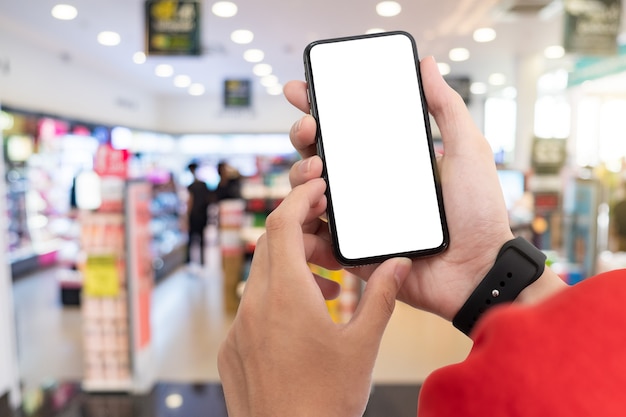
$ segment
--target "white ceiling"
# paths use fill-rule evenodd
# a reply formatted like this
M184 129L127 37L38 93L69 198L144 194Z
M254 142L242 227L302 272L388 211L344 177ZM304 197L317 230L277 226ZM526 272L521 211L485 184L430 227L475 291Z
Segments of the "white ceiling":
M171 79L157 78L152 71L157 63L171 62L177 74L189 74L193 81L204 84L209 94L220 93L224 78L243 77L255 78L251 73L252 65L242 59L243 50L253 47L265 50L265 61L272 66L281 83L294 79L303 79L302 52L307 44L316 39L364 33L369 28L378 27L388 30L406 30L414 35L421 56L432 55L439 61L450 62L453 75L470 76L472 80L486 82L490 73L502 71L513 84L517 65L523 57L541 53L546 46L561 43L561 20L558 6L544 18L542 13L516 14L504 11L507 0L398 0L404 8L399 16L388 18L378 16L375 11L377 0L233 0L238 6L238 14L230 19L219 18L211 13L211 6L216 0L202 0L202 45L204 53L199 57L150 57L144 65L132 63L132 54L143 49L144 29L143 0L63 0L78 8L78 17L72 21L59 21L50 16L55 0L0 0L0 25L10 30L15 36L57 52L60 57L78 65L83 65L111 77L119 77L156 94L186 94L185 90L174 87ZM497 32L496 41L479 45L471 39L473 30L483 26L493 26ZM122 43L115 47L103 47L96 42L96 34L103 30L112 30L121 33ZM253 31L256 37L250 46L235 45L230 39L231 31L244 28ZM467 47L471 53L471 60L461 63L451 63L446 55L452 47ZM515 2L534 3L541 0L515 0Z

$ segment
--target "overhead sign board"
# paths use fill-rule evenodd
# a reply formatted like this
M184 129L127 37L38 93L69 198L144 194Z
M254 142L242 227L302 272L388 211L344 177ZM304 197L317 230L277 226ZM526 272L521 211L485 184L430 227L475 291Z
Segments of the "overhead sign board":
M252 88L250 79L228 79L224 81L224 107L228 109L244 108L248 108L251 106L252 98L251 88Z
M564 47L567 52L575 54L597 56L615 55L617 51L617 36L619 35L621 18L621 0L564 0Z
M145 4L145 22L146 26L145 49L147 55L200 55L201 51L200 38L200 3L196 1L182 0L148 0Z

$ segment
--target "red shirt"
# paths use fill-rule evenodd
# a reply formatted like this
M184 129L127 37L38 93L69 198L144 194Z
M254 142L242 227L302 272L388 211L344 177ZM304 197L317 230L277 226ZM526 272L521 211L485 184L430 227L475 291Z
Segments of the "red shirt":
M423 384L418 403L418 417L520 416L531 417L626 416L626 270L617 270L587 279L536 305L524 305L512 304L495 308L478 322L471 335L475 344L465 361L434 371Z

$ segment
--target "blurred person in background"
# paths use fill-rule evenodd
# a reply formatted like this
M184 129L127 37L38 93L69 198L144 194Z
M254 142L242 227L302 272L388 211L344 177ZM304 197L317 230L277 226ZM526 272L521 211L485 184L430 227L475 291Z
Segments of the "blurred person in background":
M193 182L187 187L188 193L187 209L188 227L187 256L186 261L189 265L191 261L191 253L194 242L198 243L200 254L200 264L204 265L205 240L204 236L204 232L208 222L208 207L211 200L211 194L205 182L201 181L197 175L198 164L193 162L188 165L189 170L193 176Z

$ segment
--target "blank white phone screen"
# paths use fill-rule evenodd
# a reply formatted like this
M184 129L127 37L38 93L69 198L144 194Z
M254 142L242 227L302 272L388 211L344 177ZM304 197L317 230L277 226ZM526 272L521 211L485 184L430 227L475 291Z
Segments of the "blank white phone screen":
M347 259L357 259L438 248L445 242L425 123L413 45L409 38L401 34L316 44L309 51L311 81L313 88L335 224L339 252Z

